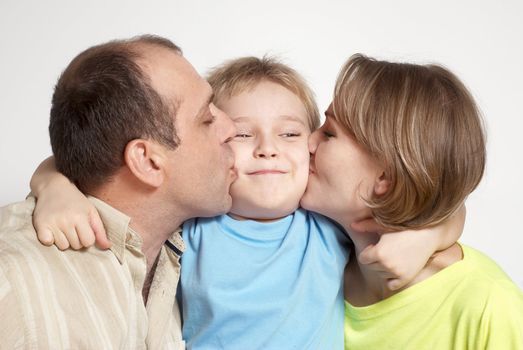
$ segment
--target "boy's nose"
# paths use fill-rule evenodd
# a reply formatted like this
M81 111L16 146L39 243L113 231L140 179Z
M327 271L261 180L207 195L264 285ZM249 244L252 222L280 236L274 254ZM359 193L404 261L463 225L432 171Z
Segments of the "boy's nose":
M258 158L273 158L277 156L277 153L275 152L257 152L257 154L256 154Z
M254 149L255 157L258 158L272 158L277 157L278 153L278 150L275 144L266 138L262 137L261 138L257 146L255 150Z

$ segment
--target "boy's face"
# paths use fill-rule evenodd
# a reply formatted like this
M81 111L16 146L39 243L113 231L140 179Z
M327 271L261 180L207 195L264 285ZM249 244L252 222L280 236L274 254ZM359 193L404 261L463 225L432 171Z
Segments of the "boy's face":
M219 102L220 107L233 119L237 128L237 134L230 144L235 155L235 166L238 172L238 178L231 186L231 193L233 204L230 212L234 217L267 220L280 218L296 211L307 184L309 167L309 154L307 142L310 131L305 107L298 97L282 86L268 81L262 81L251 90L244 91L230 98Z

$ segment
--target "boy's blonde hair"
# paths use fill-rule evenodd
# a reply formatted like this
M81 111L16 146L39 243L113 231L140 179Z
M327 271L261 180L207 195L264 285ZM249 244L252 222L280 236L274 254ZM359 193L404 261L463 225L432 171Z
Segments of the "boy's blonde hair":
M418 228L439 223L450 216L476 187L483 176L486 158L485 139L482 119L473 98L460 80L445 68L435 65L402 64L375 60L359 54L351 57L342 69L337 80L333 105L335 119L343 125L367 151L385 166L385 175L391 183L387 193L366 200L378 222L388 227L399 229Z
M306 109L310 130L313 131L319 127L320 121L318 108L315 101L314 94L300 74L288 66L271 57L265 56L261 58L253 57L244 57L227 61L209 72L207 79L213 89L215 96L215 102L219 106L220 102L242 92L253 88L262 81L266 80L280 85L286 88L297 96L301 101Z

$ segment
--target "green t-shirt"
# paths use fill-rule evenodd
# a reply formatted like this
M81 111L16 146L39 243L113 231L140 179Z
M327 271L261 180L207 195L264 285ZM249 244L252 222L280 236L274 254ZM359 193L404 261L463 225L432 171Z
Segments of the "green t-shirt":
M384 300L366 307L355 307L346 302L345 317L345 349L355 350L360 349L445 349L483 349L506 350L523 349L523 293L498 266L495 262L483 254L471 248L461 245L464 259L449 266L427 279Z

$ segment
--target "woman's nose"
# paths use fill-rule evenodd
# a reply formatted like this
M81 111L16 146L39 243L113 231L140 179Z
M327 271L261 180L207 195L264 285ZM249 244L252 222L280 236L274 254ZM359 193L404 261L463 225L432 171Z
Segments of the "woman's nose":
M308 142L309 153L312 155L315 153L319 142L319 138L320 132L319 130L315 130L309 137Z

